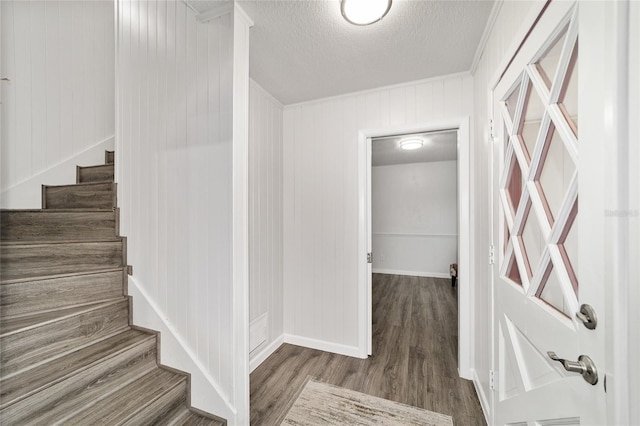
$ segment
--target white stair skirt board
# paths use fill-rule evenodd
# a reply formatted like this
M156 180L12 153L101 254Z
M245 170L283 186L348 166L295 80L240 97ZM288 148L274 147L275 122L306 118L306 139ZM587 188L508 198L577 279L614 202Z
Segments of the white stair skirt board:
M281 335L272 342L260 350L258 349L250 354L250 372L252 372L258 367L270 356L284 343L284 335Z
M52 166L9 188L2 190L0 197L0 208L9 209L40 209L42 201L41 185L45 184L50 185L76 184L76 165L82 166L104 164L105 150L114 151L114 136L110 136L79 153L72 156L67 159Z
M409 276L426 277L437 278L441 278L450 279L451 277L449 273L435 272L406 271L402 270L380 269L375 269L375 268L371 270L374 273L387 274Z
M133 277L129 276L128 283L128 295L132 297L133 309L132 324L160 332L160 363L189 373L191 377L191 403L192 407L211 413L227 420L229 424L235 424L236 412L235 408L228 404L229 399L220 388L214 378L210 376L194 354L187 347L184 341L173 327L163 319L167 317L161 313L155 304L149 298L146 292Z
M286 343L309 348L337 354L364 359L368 357L360 354L359 348L355 346L351 346L304 337L285 333L284 336L284 343Z

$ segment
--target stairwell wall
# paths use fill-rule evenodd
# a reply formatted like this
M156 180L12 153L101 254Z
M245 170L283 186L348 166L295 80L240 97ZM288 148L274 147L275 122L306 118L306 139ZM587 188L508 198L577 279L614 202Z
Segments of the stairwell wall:
M115 125L114 112L114 1L49 1L0 1L0 76L9 80L1 80L0 155L1 159L0 178L1 204L3 208L40 208L40 184L75 184L75 165L93 165L104 161L104 149L112 149Z
M244 335L236 330L247 326L237 324L236 300L244 277L237 277L234 249L242 249L242 244L236 244L235 232L242 232L243 225L236 223L235 199L236 179L237 144L234 127L236 107L243 102L234 100L237 88L234 72L237 57L234 45L239 31L234 12L203 21L184 1L143 1L118 0L118 8L116 172L121 210L121 232L128 237L128 261L134 267L128 286L133 298L134 323L162 331L162 362L192 374L192 405L227 419L230 424L241 424L248 411L248 349L243 357L236 354L238 347L244 347Z
M249 263L251 340L256 346L251 352L251 369L255 368L280 346L283 336L283 306L284 296L283 292L282 197L283 171L282 157L283 105L255 82L251 80L250 87L249 165L249 236Z

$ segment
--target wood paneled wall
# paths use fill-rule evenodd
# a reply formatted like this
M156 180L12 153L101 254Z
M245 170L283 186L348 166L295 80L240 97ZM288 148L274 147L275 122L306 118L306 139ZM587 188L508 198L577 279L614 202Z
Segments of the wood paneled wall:
M471 75L455 75L284 107L284 253L285 333L329 350L354 352L358 344L358 265L365 260L358 257L358 130L433 123L441 120L471 115L473 106L473 83Z
M128 256L134 272L132 279L148 296L151 303L202 369L207 380L212 380L227 402L234 406L235 369L232 312L232 154L233 22L230 14L199 24L194 13L183 1L139 1L119 0L118 96L118 137L116 159L122 234L128 236L129 246Z
M1 81L2 110L1 141L1 189L6 190L109 138L114 135L114 5L112 1L4 1L0 2L1 25L0 76L11 81Z
M491 227L491 191L490 186L491 142L489 138L491 113L489 109L490 101L489 96L501 67L505 65L507 51L512 50L516 33L521 29L524 18L529 14L536 2L513 2L505 1L500 4L499 11L474 75L474 115L475 119L474 140L471 151L471 162L476 165L471 176L472 208L476 232L472 249L480 259L484 259L492 242ZM476 299L474 303L475 308L474 361L475 379L481 386L480 398L484 408L488 411L491 392L489 385L489 372L492 368L491 359L492 348L491 300L491 266L486 261L477 261L473 273Z
M266 313L268 317L267 332L267 341L255 349L252 354L252 360L262 351L278 340L283 335L283 287L282 202L283 166L282 162L283 148L282 140L283 106L267 92L255 82L251 81L250 92L249 163L249 242L250 320L252 321Z

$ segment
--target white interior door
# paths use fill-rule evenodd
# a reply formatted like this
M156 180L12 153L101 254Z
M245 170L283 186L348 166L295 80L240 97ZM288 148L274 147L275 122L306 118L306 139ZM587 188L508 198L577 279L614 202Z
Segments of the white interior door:
M599 189L584 186L581 177L597 164L597 159L583 154L584 142L578 135L588 127L582 126L584 91L591 86L578 83L581 55L589 46L579 45L579 5L569 1L551 1L529 34L494 90L494 122L497 130L493 164L497 175L495 193L499 195L494 221L497 260L494 285L495 299L494 321L497 386L494 402L495 425L551 425L606 424L606 410L604 364L605 359L604 286L597 269L602 263L591 262L604 245L603 235L595 229L589 212L603 209L597 197L589 196L590 192ZM595 309L599 322L595 329L589 329L576 315L583 303ZM580 356L589 356L597 370L596 374L567 371L564 367L583 368L589 364L584 357L578 365ZM551 351L560 359L577 362L573 364L552 359Z

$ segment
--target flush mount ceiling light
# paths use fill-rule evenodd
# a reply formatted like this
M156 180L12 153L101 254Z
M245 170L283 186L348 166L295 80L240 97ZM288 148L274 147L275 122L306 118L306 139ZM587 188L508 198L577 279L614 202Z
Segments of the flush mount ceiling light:
M372 24L382 19L388 12L392 4L392 0L341 0L341 12L344 18L349 22L355 25L360 25L360 26Z
M400 147L404 150L413 150L421 148L423 145L423 141L420 139L411 139L400 142Z

